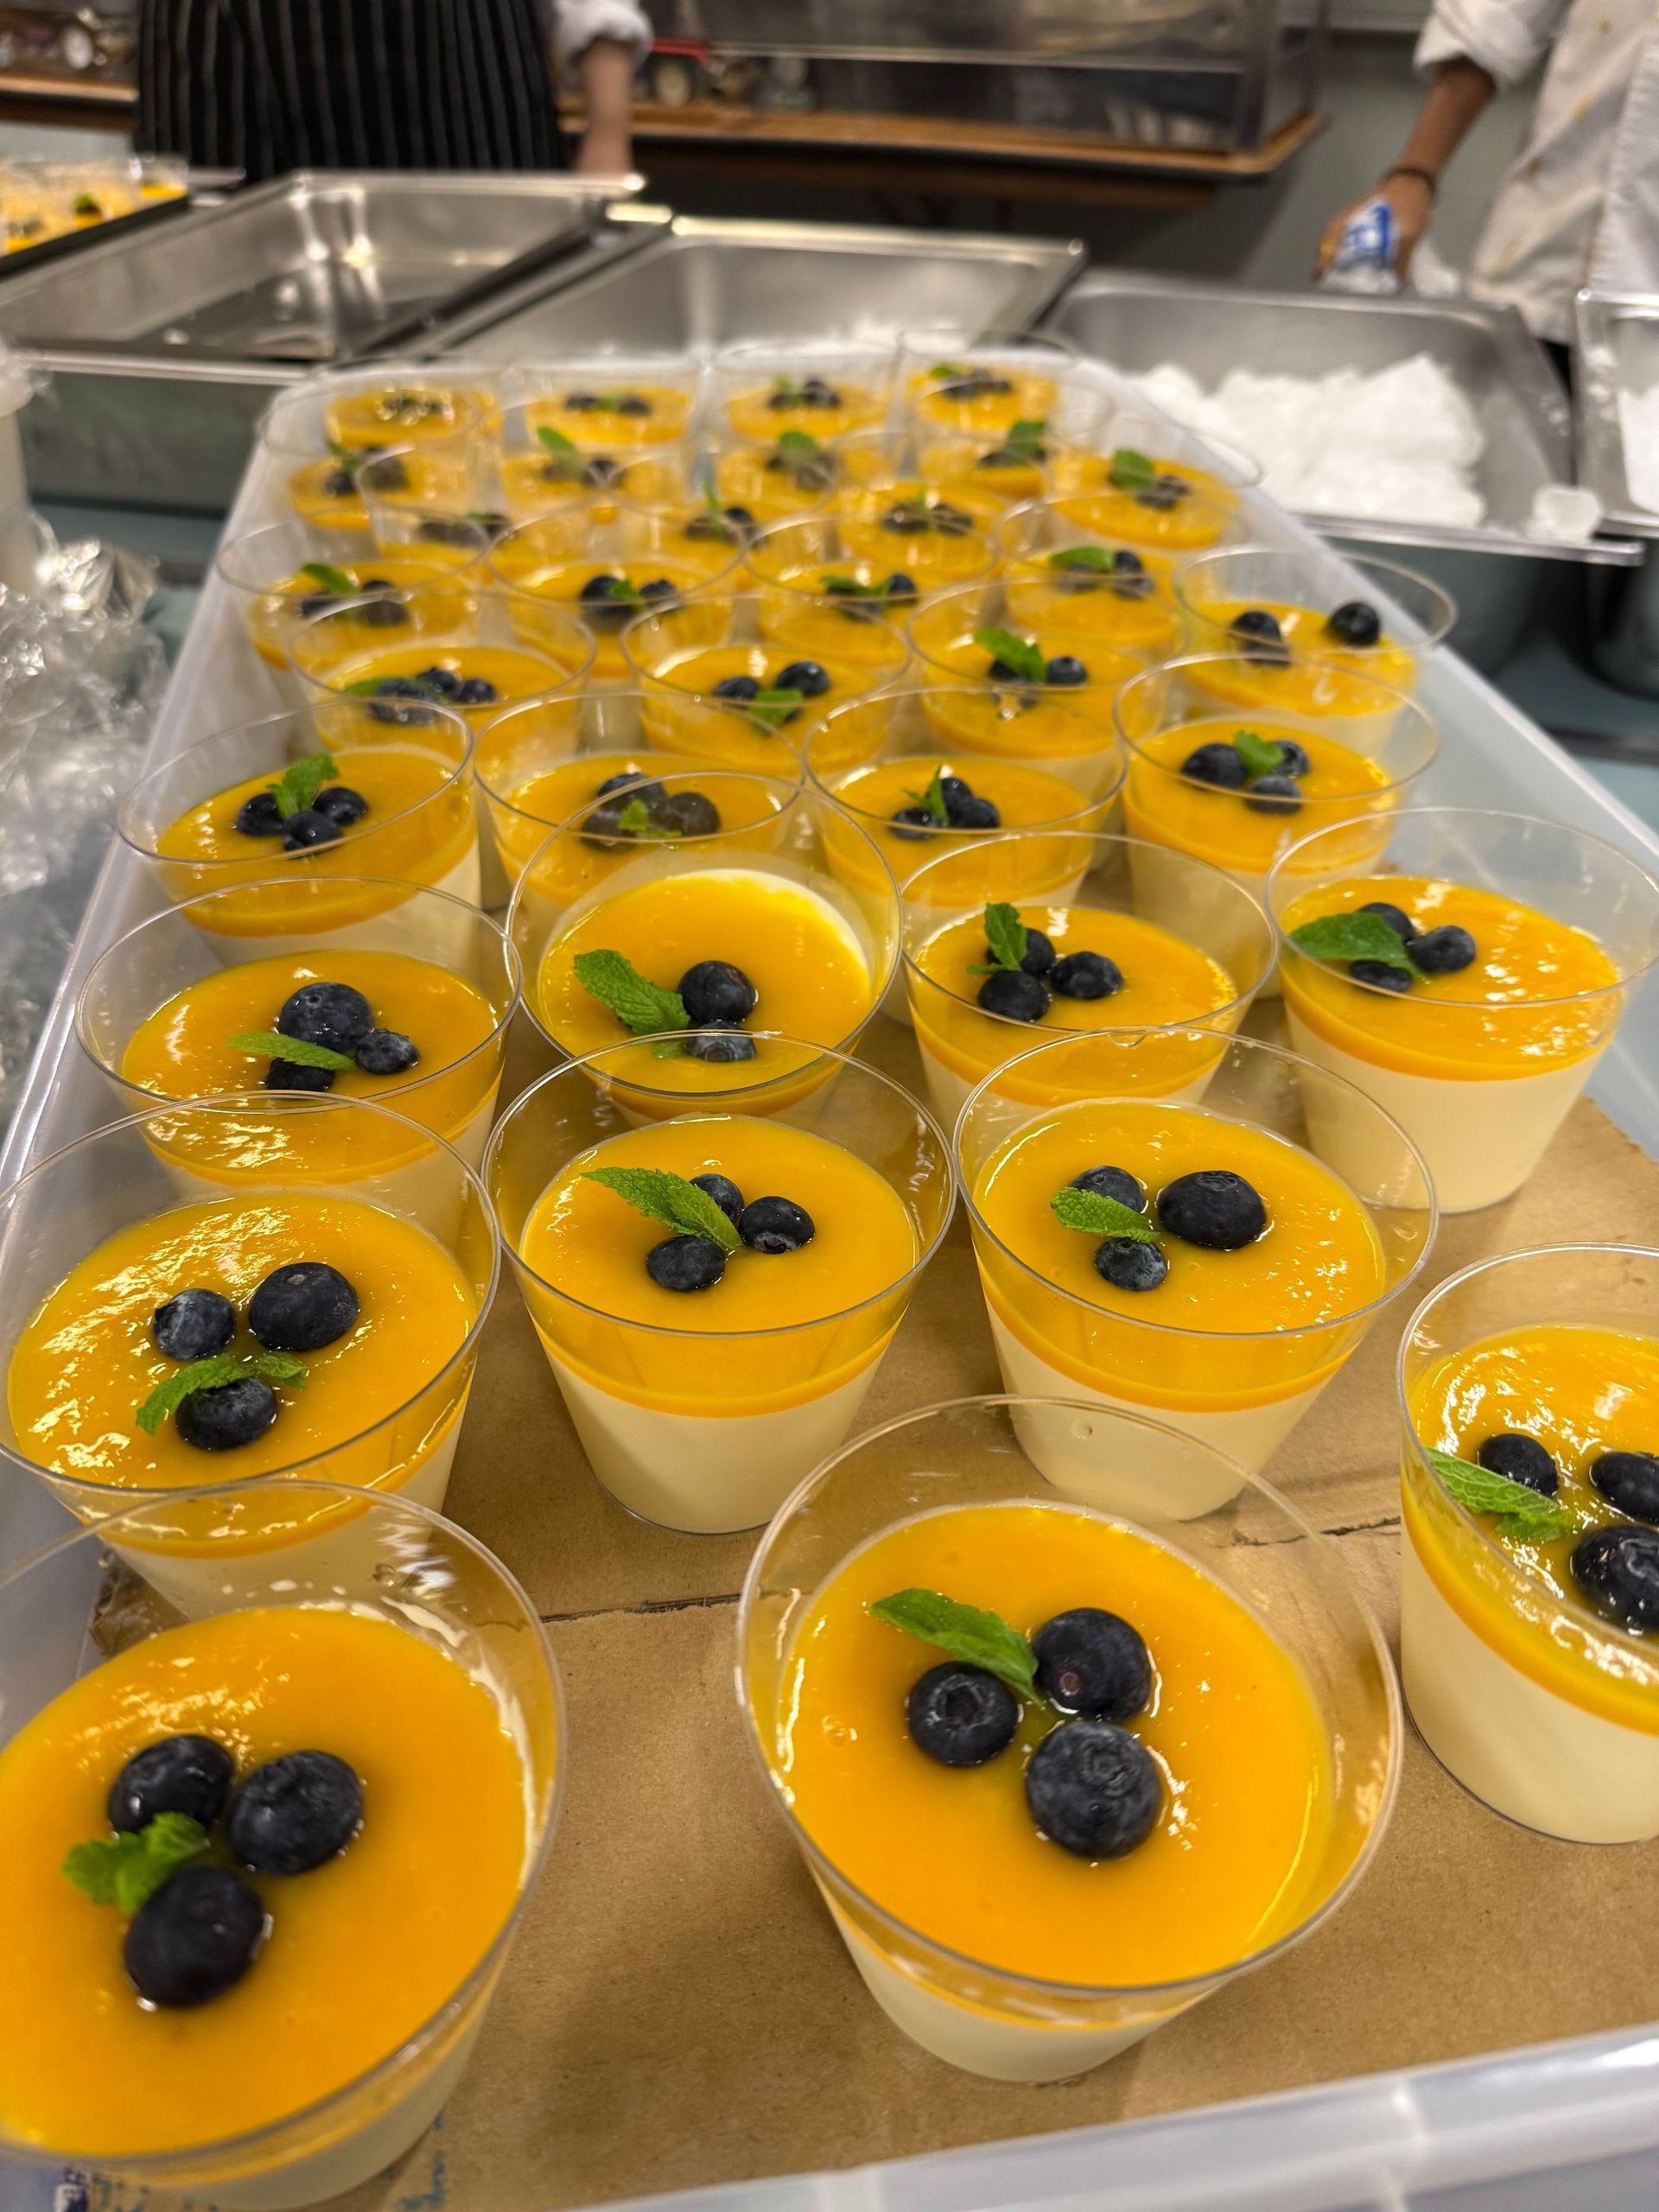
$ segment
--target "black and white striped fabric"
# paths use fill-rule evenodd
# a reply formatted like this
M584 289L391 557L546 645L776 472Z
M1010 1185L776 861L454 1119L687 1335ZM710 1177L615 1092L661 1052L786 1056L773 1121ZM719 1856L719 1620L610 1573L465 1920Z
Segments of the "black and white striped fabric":
M200 166L240 168L255 181L298 168L543 170L564 166L546 45L536 0L139 0L137 145L142 151L176 155Z

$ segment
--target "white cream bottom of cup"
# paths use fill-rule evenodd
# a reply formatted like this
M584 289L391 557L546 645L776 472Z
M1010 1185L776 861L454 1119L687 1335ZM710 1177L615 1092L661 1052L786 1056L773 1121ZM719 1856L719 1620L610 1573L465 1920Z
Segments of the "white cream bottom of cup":
M1196 1518L1236 1496L1243 1483L1219 1466L1197 1472L1185 1454L1171 1448L1160 1461L1155 1439L1148 1435L1131 1466L1102 1471L1097 1448L1074 1433L1080 1416L1068 1408L1024 1408L1014 1414L1021 1443L1039 1471L1065 1493L1117 1515ZM1258 1471L1318 1397L1324 1382L1267 1404L1208 1413L1141 1402L1084 1384L1033 1353L987 1306L1005 1388L1014 1395L1084 1401L1154 1421L1222 1452L1249 1472Z
M590 1464L601 1484L624 1507L646 1521L687 1533L726 1534L762 1526L817 1463L843 1443L880 1363L873 1358L855 1376L804 1404L749 1415L694 1415L650 1408L601 1389L573 1371L543 1338L551 1366ZM709 1357L719 1360L718 1344L711 1339Z
M383 948L397 909L393 906L359 924L321 931L315 929L292 935L210 931L196 924L202 943L231 965L246 959L251 950L258 958L315 956L331 948L373 950ZM481 867L479 842L474 834L463 856L444 876L430 885L414 883L411 887L444 892L474 909L480 905ZM465 974L476 938L476 927L464 913L453 916L453 938L448 947L436 937L423 944L418 957Z
M1468 1081L1419 1076L1386 1068L1343 1052L1313 1031L1287 1007L1292 1049L1357 1088L1397 1122L1424 1156L1443 1214L1477 1211L1510 1198L1527 1180L1594 1069L1599 1052L1560 1068L1524 1077ZM1363 1196L1377 1190L1376 1173L1366 1168L1363 1144L1322 1122L1321 1101L1310 1095L1306 1104L1312 1148Z
M1130 877L1135 912L1139 917L1190 943L1192 939L1193 868L1201 861L1247 893L1265 912L1266 876L1228 868L1204 855L1188 855L1150 837L1143 827L1128 849ZM1270 959L1253 995L1259 1000L1280 995L1281 984L1276 964ZM1235 978L1242 990L1243 979Z
M1529 1828L1569 1841L1599 1843L1642 1842L1659 1834L1659 1735L1637 1731L1591 1713L1539 1684L1491 1649L1454 1610L1429 1575L1408 1531L1402 1541L1402 1671L1407 1704L1425 1742L1448 1772L1484 1804Z
M983 1077L969 1082L940 1060L918 1031L918 1045L929 1092L937 1118L948 1132L952 1129L971 1091ZM1160 1103L1173 1105L1195 1103L1202 1098L1216 1071L1212 1066L1193 1081L1177 1089L1155 1094ZM1061 1033L1045 1027L1033 1027L1029 1046L1022 1044L1021 1051L1048 1041Z

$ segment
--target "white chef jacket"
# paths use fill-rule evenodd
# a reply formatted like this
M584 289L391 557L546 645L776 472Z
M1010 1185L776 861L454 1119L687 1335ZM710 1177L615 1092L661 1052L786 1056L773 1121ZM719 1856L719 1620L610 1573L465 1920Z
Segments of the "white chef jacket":
M551 13L562 61L573 63L596 38L606 37L632 47L637 63L652 49L653 29L639 0L551 0Z
M1414 55L1424 73L1459 54L1475 61L1504 87L1518 83L1548 49L1549 54L1528 140L1499 189L1471 265L1470 290L1478 298L1514 304L1538 337L1564 342L1571 337L1573 295L1585 283L1608 289L1659 292L1659 8L1654 0L1436 0Z

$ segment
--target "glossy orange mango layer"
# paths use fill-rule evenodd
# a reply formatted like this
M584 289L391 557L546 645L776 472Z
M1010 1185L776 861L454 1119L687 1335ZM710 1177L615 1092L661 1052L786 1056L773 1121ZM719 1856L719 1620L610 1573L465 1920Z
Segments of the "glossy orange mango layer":
M1060 822L1078 830L1096 826L1096 816L1071 785L1046 771L1005 760L951 760L935 755L912 755L859 767L835 780L833 795L874 839L880 855L900 886L922 866L947 854L962 852L989 832L919 830L890 821L895 811L915 804L937 775L959 777L970 784L973 793L996 806L1004 831ZM825 842L831 868L841 879L874 887L880 883L869 849L838 816L825 823ZM1028 853L1033 893L1058 888L1079 870L1082 849L1069 838L1044 851L1033 840ZM964 870L952 887L969 893Z
M1111 456L1060 447L1052 463L1053 491L1078 524L1096 534L1178 556L1211 548L1219 542L1230 524L1238 503L1235 491L1214 474L1159 454L1149 455L1156 474L1177 476L1192 487L1192 495L1169 506L1143 505L1134 491L1113 485Z
M1021 629L1039 633L1064 632L1073 639L1088 639L1162 660L1174 650L1179 620L1174 605L1163 588L1142 592L1115 590L1109 579L1082 569L1068 569L1052 558L1039 558L1010 564L1003 585L1010 618Z
M1266 876L1282 849L1337 822L1393 804L1386 772L1376 761L1324 734L1263 718L1217 717L1193 721L1137 740L1131 748L1124 794L1126 825L1133 835L1192 855L1236 874ZM1242 728L1267 741L1294 741L1310 758L1309 773L1300 780L1304 804L1292 814L1262 812L1249 807L1242 792L1222 790L1179 775L1180 765L1201 745L1230 742ZM1356 831L1356 860L1363 862L1387 840L1386 823L1379 824L1375 846L1369 846L1369 832Z

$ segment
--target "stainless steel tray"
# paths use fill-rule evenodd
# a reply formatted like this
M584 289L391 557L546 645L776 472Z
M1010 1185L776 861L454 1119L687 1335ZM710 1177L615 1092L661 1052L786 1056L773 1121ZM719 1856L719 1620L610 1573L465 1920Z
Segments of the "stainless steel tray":
M639 181L506 175L299 173L181 218L162 231L89 248L72 261L0 286L0 334L53 374L56 407L35 405L22 418L30 482L37 497L222 511L236 493L256 420L276 387L321 364L335 364L409 342L440 317L547 261L598 266L648 234L607 221L607 207L638 188Z
M1424 352L1443 366L1478 411L1487 438L1478 482L1491 520L1471 530L1315 514L1306 518L1315 530L1357 549L1402 553L1450 589L1460 607L1458 649L1483 669L1499 664L1518 640L1539 598L1563 564L1631 568L1640 565L1640 549L1600 539L1549 544L1521 535L1538 488L1574 481L1571 421L1567 403L1542 353L1514 310L1475 303L1258 290L1091 270L1061 301L1047 324L1090 355L1133 374L1173 359L1211 386L1234 367L1316 375L1346 367L1371 372Z
M486 307L444 323L442 347L506 361L605 347L696 353L738 339L800 335L887 337L906 328L950 327L978 332L1023 330L1086 265L1082 244L1006 236L676 217L664 232L625 264L569 283L538 278L495 296Z
M1659 296L1600 294L1585 291L1576 300L1575 392L1574 406L1580 479L1599 494L1608 518L1616 525L1647 537L1659 537L1659 512L1640 505L1632 494L1626 470L1619 401L1621 392L1646 390L1659 383Z

